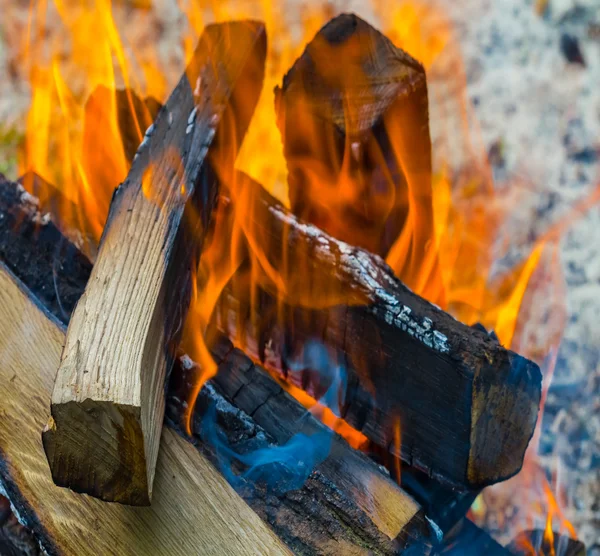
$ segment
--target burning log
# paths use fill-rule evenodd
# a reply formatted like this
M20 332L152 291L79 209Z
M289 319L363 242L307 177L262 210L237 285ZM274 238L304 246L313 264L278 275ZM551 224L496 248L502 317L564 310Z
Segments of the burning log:
M508 547L509 551L516 556L527 556L533 554L540 556L549 556L553 555L568 556L586 556L587 551L585 546L581 541L573 539L564 534L560 534L549 530L535 530L523 531L512 541Z
M412 290L420 284L427 284L427 297L435 302L442 302L443 290L435 250L426 248L433 233L431 140L429 130L427 85L425 71L421 64L400 48L396 48L389 39L354 14L342 14L329 22L320 30L284 78L281 88L276 89L276 108L288 169L289 196L292 212L300 219L315 225L336 238L386 258L397 274L403 276Z
M191 269L195 267L217 192L217 175L231 168L260 92L266 52L266 40L263 24L247 21L207 26L188 68L141 145L128 176L114 194L99 253L88 285L73 314L52 397L52 416L42 437L55 484L107 500L136 505L149 504L164 412L164 381L171 359L168 351L175 345L189 302Z
M156 554L191 554L213 552L219 554L289 554L288 550L239 497L221 476L193 446L168 429L164 430L156 471L155 489L152 507L138 508L106 503L55 487L47 466L39 432L50 413L49 401L65 336L64 330L29 298L24 290L5 268L0 264L0 407L0 491L9 497L21 522L29 529L48 554Z
M275 383L244 354L223 338L212 350L221 367L216 381L211 381L201 390L194 415L193 435L201 441L197 446L216 466L222 465L222 459L202 431L208 408L214 407L220 432L226 435L227 442L233 450L248 451L282 444L303 423L302 432L328 434L332 445L327 459L317 465L304 484L289 492L250 480L235 484L239 494L293 551L305 554L373 553L394 554L403 547L419 548L419 553L426 553L438 539L427 523L418 504L392 481L376 464L329 431ZM92 266L56 229L50 219L32 230L39 217L29 196L21 199L22 191L16 183L4 182L0 184L0 216L0 223L11 222L5 227L0 227L0 256L5 256L5 246L18 244L18 249L30 254L26 265L15 264L14 269L25 282L31 280L44 306L62 322L67 323L77 297L76 289L81 295ZM182 365L180 359L172 373L167 398L167 422L176 429L182 418L182 401L188 398L187 384L195 367ZM232 400L231 389L235 382L251 377L258 377L256 387L245 385L243 397ZM74 257L81 264L70 266L70 272L62 272L68 262L65 256ZM242 408L251 411L260 400L264 401L263 408L250 417ZM63 249L48 257L48 245L63 244ZM439 505L440 516L446 508L452 508L453 500L442 500ZM271 391L280 392L273 400L268 397ZM236 373L231 384L222 381ZM153 510L158 503L155 494ZM157 482L161 480L159 468Z
M341 417L372 441L432 476L460 488L477 489L512 476L520 470L525 451L535 426L541 393L541 374L536 364L505 348L482 331L466 326L409 290L379 257L348 245L297 219L257 184L242 175L237 188L253 200L246 221L247 231L252 237L253 249L260 248L260 257L281 273L277 279L286 286L282 289L267 276L259 276L258 294L254 295L248 290L252 280L242 267L223 291L215 316L216 325L265 366L318 399L331 383L331 379L300 361L304 346L314 339L324 344L344 367L347 377L341 392ZM396 441L399 425L401 444Z
M267 374L225 338L221 338L212 350L219 368L217 375L202 388L196 404L193 425L194 434L203 441L200 447L213 462L235 481L239 492L250 505L296 553L323 554L358 553L395 554L409 547L427 554L440 540L426 522L422 509L366 456L350 448L346 441L328 429L287 393ZM183 417L182 401L189 398L188 384L197 380L198 369L186 355L180 359L180 367L174 374L169 390L167 414L171 423L176 425ZM280 447L281 451L270 452L274 462L264 462L267 447Z

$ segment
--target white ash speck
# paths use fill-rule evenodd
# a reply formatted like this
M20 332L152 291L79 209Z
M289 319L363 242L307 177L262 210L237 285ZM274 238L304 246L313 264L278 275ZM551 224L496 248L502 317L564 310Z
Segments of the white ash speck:
M197 79L195 88L193 93L195 96L199 96L201 91L201 86L202 80L200 76Z

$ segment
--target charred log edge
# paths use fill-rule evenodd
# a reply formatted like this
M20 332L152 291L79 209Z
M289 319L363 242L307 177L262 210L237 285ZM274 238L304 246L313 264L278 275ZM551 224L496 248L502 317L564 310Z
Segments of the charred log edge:
M93 265L84 254L62 233L49 216L43 215L38 211L37 200L31 196L17 183L9 181L0 174L0 261L34 293L40 307L47 314L51 314L65 325L77 301L83 292Z
M264 484L247 482L237 488L238 492L260 517L270 525L278 536L295 551L301 554L314 554L320 552L319 536L323 535L340 543L350 543L376 554L393 554L407 546L419 545L430 548L427 542L433 535L421 509L406 525L398 537L392 540L379 530L369 517L336 485L323 466L317 464L305 483L298 489L283 493L267 489ZM179 423L181 416L181 394L177 384L172 387L167 403L167 423L181 435L191 442L217 467L222 466L213 446L203 441L202 418L209 406L216 407L219 430L226 435L227 441L233 449L250 441L256 448L279 443L248 414L234 405L214 381L210 381L202 388L195 407L192 439L186 436ZM179 383L186 382L186 367L191 368L190 361L180 360L181 373L177 373ZM310 531L303 535L303 523L316 522L320 531ZM227 357L229 350L223 348L224 344L220 344L221 352L215 354L215 358ZM284 524L278 519L277 510L284 512L288 518ZM241 472L242 466L233 464L231 468ZM248 367L252 369L253 363L248 358Z
M48 556L59 556L60 552L54 540L38 517L34 509L29 503L21 494L18 487L19 482L18 478L12 476L7 461L8 461L1 447L0 448L0 494L4 494L10 502L15 515L20 523L33 535Z
M546 532L540 529L522 531L507 547L509 552L517 556L525 556L530 554L530 549L525 549L522 547L532 547L536 554L556 554L562 556L585 556L587 551L584 543L579 540L573 539L563 534L557 532L553 532L553 546L547 541Z
M349 542L374 554L394 554L407 540L403 538L391 541L381 534L371 522L365 522L364 515L350 515L344 500L339 501L339 497L344 495L324 476L318 472L313 472L302 488L283 494L271 494L264 486L248 482L236 489L238 493L249 505L296 554L319 554L319 543L302 533L302 529L297 526L303 522L312 521L322 513L327 513L330 521L320 520L318 526L326 529L325 536L340 542ZM193 443L200 452L219 470L221 464L215 452L208 443L203 442L197 430L191 440L169 415L166 421L168 425L189 442ZM208 395L213 403L230 405L211 384L206 384L203 394ZM277 512L282 509L287 510L288 519L284 525L277 520ZM239 415L240 420L247 418L252 419L232 406ZM256 434L264 433L258 426ZM317 537L323 531L315 531Z

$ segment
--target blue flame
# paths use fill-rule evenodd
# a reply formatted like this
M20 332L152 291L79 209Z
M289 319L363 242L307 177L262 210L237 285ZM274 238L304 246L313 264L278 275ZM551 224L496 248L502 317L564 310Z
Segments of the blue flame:
M217 407L213 404L207 408L202 420L201 427L201 439L213 448L222 472L230 484L235 488L241 488L245 482L264 485L269 489L277 493L283 493L301 488L315 468L329 456L334 433L324 425L313 434L298 432L281 445L270 444L265 437L261 439L254 438L236 444L234 449L219 426L217 418ZM345 391L346 375L344 366L335 364L326 347L318 342L311 341L306 344L299 360L288 360L288 368L293 371L302 371L308 368L317 373L323 384L328 384L327 389L319 401L332 409L338 408L339 393ZM236 474L233 468L235 462L245 470ZM313 419L308 411L299 420ZM298 421L296 430L302 430L302 423Z

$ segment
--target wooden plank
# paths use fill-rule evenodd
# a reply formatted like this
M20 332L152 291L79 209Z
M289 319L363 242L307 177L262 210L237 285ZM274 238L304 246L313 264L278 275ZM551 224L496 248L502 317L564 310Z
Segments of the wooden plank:
M111 501L140 505L149 504L164 412L164 378L171 363L170 350L176 345L189 303L192 269L196 267L204 235L217 194L217 176L231 168L261 90L266 50L265 30L262 23L248 21L209 25L204 31L189 66L140 147L126 181L116 190L92 276L72 316L52 398L52 416L43 434L44 446L56 484Z
M304 346L315 339L330 349L334 359L344 366L347 378L340 393L342 418L377 444L433 477L460 488L475 490L512 476L520 470L526 448L534 431L541 394L541 372L536 364L507 349L478 328L468 327L408 289L380 258L361 249L352 247L297 219L258 184L241 175L238 186L253 203L249 209L245 204L246 225L253 235L253 244L279 273L281 286L255 266L251 279L248 266L241 269L224 290L215 314L215 324L243 349L270 370L317 398L329 387L329 379L302 361ZM233 210L229 201L223 203L223 210ZM396 441L399 423L402 446ZM255 281L257 292L248 286Z
M50 397L65 335L64 330L31 301L2 264L0 270L0 420L0 482L24 524L31 530L49 554L95 555L100 554L136 555L143 554L171 555L208 554L285 554L290 552L239 497L220 475L193 446L168 429L163 430L163 445L158 460L153 503L151 507L139 508L107 503L54 486L43 451L40 431L50 414Z

